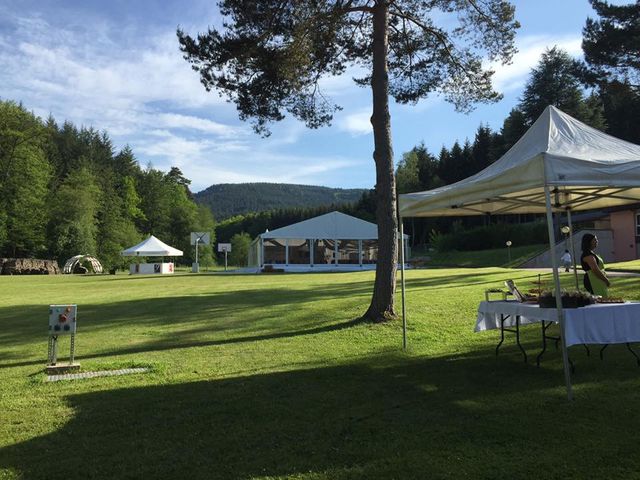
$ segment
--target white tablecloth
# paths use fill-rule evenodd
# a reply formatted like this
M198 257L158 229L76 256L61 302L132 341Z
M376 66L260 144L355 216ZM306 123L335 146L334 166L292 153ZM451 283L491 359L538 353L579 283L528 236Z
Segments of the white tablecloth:
M640 342L640 303L632 303L628 302L621 304L598 304L572 309L564 309L566 341L567 346L579 344L606 344ZM535 304L527 304L514 301L484 301L479 304L475 332L500 328L500 314L511 316L504 322L504 326L515 326L515 315L520 315L520 324L524 325L543 321L552 321L557 322L557 310L553 308L541 308Z

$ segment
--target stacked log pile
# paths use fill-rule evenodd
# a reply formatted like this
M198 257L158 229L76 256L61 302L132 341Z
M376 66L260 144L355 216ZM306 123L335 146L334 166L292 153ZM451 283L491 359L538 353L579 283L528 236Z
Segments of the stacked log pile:
M0 258L0 275L55 275L61 273L59 266L55 260L48 260L25 258Z

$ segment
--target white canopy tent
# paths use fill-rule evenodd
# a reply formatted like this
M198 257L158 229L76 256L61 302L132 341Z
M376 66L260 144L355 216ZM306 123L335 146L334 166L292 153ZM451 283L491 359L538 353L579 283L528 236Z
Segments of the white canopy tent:
M376 224L339 212L335 211L290 225L260 234L251 244L249 255L249 266L262 268L266 264L280 264L297 268L327 266L346 268L362 268L368 264L374 264L377 259L377 246L378 232ZM277 253L269 254L269 249ZM410 237L404 235L405 241Z
M121 256L153 256L157 257L172 256L182 256L184 252L168 245L152 235L142 242L121 252Z
M491 214L546 213L556 293L561 290L554 248L555 240L552 217L553 212L566 212L571 230L571 212L630 204L640 202L640 146L613 137L588 126L550 105L516 144L502 157L484 170L462 181L429 191L399 195L399 210L401 230L403 217L458 216ZM555 296L562 340L564 366L568 397L572 398L571 383L564 332L564 325L560 295ZM406 326L404 272L402 268L402 291L404 344L406 345Z

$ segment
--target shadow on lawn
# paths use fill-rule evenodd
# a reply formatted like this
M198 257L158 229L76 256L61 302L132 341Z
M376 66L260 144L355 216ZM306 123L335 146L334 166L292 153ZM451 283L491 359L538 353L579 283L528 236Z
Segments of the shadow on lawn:
M526 368L512 362L496 362L487 356L410 360L396 357L368 359L366 364L259 375L250 377L79 394L65 397L75 416L57 431L0 450L0 466L30 479L139 478L242 479L284 476L334 478L586 478L629 476L640 468L637 452L640 418L638 388L623 388L631 369L620 368L604 386L586 384L573 405L566 402L559 372Z
M184 295L176 296L169 288L164 296L98 304L92 303L90 298L77 300L78 308L79 328L106 328L111 329L121 323L157 325L187 323L195 321L224 319L238 312L245 312L252 309L263 313L265 318L289 310L294 310L302 305L327 299L335 299L360 296L367 296L367 301L372 288L372 281L363 281L338 284L314 289L303 289L261 286L262 288L219 291L204 294ZM0 332L0 344L14 342L35 335L41 336L46 329L48 313L48 305L21 305L0 308L0 325L12 325ZM259 321L260 317L256 315L251 322Z
M177 334L169 335L164 338L140 345L128 347L118 346L116 350L111 350L104 352L75 356L78 361L89 359L109 357L109 358L147 352L187 349L197 347L217 346L249 342L253 342L318 334L346 329L361 323L361 319L357 318L349 321L312 328L284 331L259 335L242 336L220 339L182 341ZM43 358L36 360L17 362L0 363L0 369L43 364ZM190 330L188 334L194 334ZM4 358L0 354L0 359Z
M348 299L342 305L361 305L361 311L365 312L372 286L372 279L324 285L312 289L290 288L265 285L260 288L222 291L177 296L171 292L172 277L167 277L160 288L166 288L166 296L107 303L91 303L91 297L79 302L79 334L118 334L119 330L132 326L143 332L146 328L153 333L133 347L122 346L117 352L81 352L83 357L106 356L203 345L217 345L318 333L354 323L351 318L346 317L339 307L325 311L320 305L325 300ZM11 325L0 332L0 353L3 346L11 347L41 341L46 337L47 305L23 305L0 308L0 325ZM486 282L486 273L470 271L461 274L431 278L407 278L408 300L425 289L436 289L485 284L495 285L496 280ZM27 359L14 348L12 352L0 354L0 368L38 364L42 362L42 358ZM288 321L281 321L304 309L317 302L304 318L298 316L298 327ZM505 272L503 278L522 278L528 272ZM129 276L121 279L106 277L109 282L124 280L123 288L130 288ZM12 359L22 361L10 364Z
M494 271L490 272L491 279L487 281L487 272L476 271L480 269L468 269L468 272L452 275L443 275L433 278L408 278L406 281L407 289L416 288L438 288L445 289L461 287L467 287L484 285L487 286L504 288L503 282L509 279L513 279L526 284L534 282L538 279L538 275L530 272L519 270L515 270Z
M322 300L362 296L357 301L362 302L364 313L371 285L369 280L306 290L279 287L217 292L187 296L169 296L158 298L148 298L102 304L78 304L78 335L115 335L129 327L135 326L139 332L147 329L154 334L146 336L143 342L131 347L122 344L116 349L98 353L82 352L78 359L122 355L142 352L217 345L265 340L314 334L347 328L358 323L357 319L347 318L339 306L327 311L322 308ZM18 307L0 307L0 325L12 325L0 333L0 368L42 364L43 358L25 359L21 352L2 353L2 346L13 346L46 340L48 305L23 305ZM303 315L299 312L313 302L320 302ZM296 317L295 323L286 318ZM10 362L19 358L23 361Z

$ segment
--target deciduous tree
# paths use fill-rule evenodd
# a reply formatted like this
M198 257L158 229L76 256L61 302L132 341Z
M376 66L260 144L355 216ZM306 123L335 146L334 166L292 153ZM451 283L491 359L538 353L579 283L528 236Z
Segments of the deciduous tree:
M52 174L44 152L45 130L40 120L21 106L11 102L0 102L0 255L14 256L29 256L39 254L45 250L45 230L47 218L47 208L48 184Z
M51 211L51 250L61 263L73 255L84 254L97 255L98 212L101 200L101 193L94 176L85 166L74 170L69 173L53 196Z

